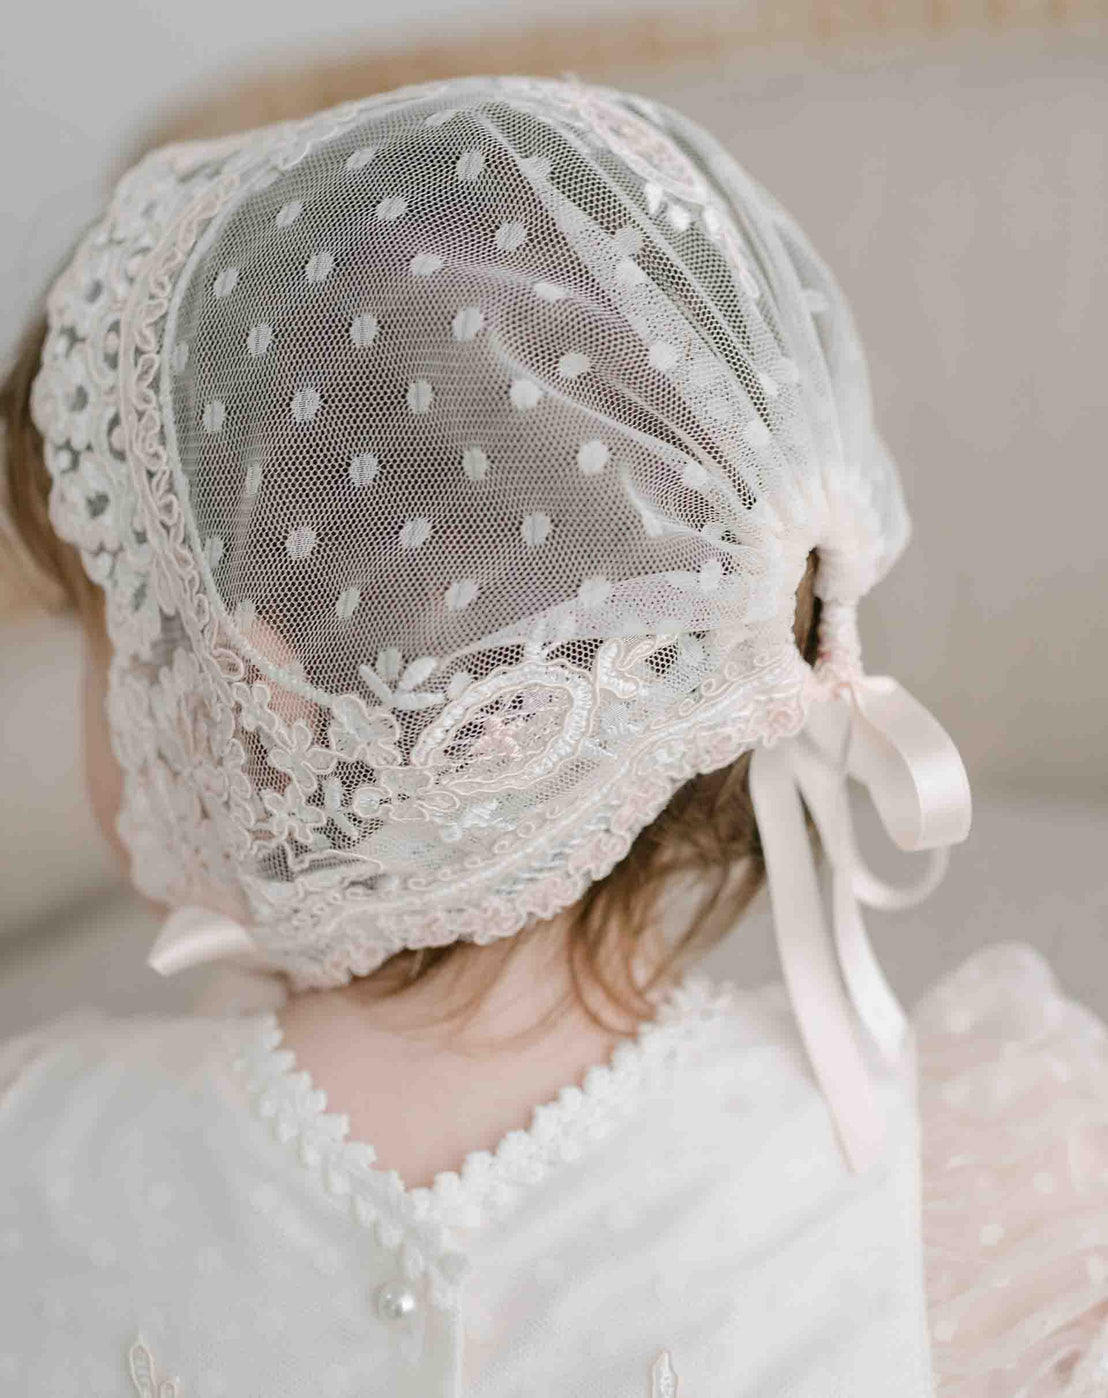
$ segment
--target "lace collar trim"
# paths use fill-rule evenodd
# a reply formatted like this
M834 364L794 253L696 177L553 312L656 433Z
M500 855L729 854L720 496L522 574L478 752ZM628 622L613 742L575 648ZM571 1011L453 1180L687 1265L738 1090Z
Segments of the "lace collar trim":
M293 1051L282 1048L282 1032L274 1012L248 1016L229 1023L227 1036L234 1069L243 1080L254 1111L332 1198L346 1201L356 1222L373 1230L380 1245L398 1253L403 1274L411 1281L426 1275L431 1303L445 1309L455 1304L459 1284L470 1264L450 1234L453 1228L475 1228L504 1215L527 1189L548 1178L560 1163L574 1160L631 1112L644 1093L667 1078L723 1022L736 1003L737 991L730 982L716 983L701 973L689 973L660 1000L654 1019L644 1021L633 1036L620 1041L607 1062L588 1069L580 1086L567 1084L553 1099L533 1108L530 1127L507 1132L493 1151L475 1150L467 1154L460 1170L439 1172L432 1185L408 1189L397 1171L376 1169L373 1146L348 1139L349 1117L327 1111L327 1094L315 1086L308 1071L297 1068Z

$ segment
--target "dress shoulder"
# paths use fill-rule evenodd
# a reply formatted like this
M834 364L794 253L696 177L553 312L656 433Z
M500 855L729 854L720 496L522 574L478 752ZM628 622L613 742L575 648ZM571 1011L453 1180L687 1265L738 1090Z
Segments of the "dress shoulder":
M1018 1394L1022 1398L1088 1398L1108 1392L1108 1031L1096 1015L1063 995L1046 960L1027 945L1002 943L985 948L933 988L915 1008L922 1136L924 1253L938 1390L944 1398L984 1398Z
M73 1046L90 1034L95 1034L111 1021L103 1012L90 1006L71 1010L15 1036L0 1038L0 1102L50 1061L55 1051Z
M16 1177L38 1169L42 1161L95 1156L98 1147L148 1117L151 1107L159 1108L183 1085L200 1082L209 1050L224 1021L213 1017L153 1015L112 1016L91 1007L69 1012L29 1032L0 1043L0 1138L10 1146L0 1154L0 1177L13 1187ZM189 1099L195 1109L201 1106L195 1091Z

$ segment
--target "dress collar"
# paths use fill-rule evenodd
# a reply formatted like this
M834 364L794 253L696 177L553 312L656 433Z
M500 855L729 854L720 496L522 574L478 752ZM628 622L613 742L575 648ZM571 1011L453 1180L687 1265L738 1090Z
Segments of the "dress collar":
M227 1021L226 1045L236 1074L242 1079L254 1111L329 1196L347 1205L358 1223L374 1229L381 1246L400 1252L403 1271L412 1280L427 1273L432 1302L444 1308L453 1305L468 1262L452 1231L477 1228L511 1210L523 1196L608 1133L713 1034L734 1008L738 993L730 982L716 983L700 972L688 974L664 994L653 1018L642 1022L634 1035L619 1042L606 1062L588 1069L580 1085L568 1084L552 1099L533 1108L530 1127L506 1132L494 1150L471 1150L458 1171L440 1171L430 1187L407 1188L397 1171L377 1169L372 1144L350 1140L348 1117L327 1111L327 1098L282 1044L282 1031L274 1011Z

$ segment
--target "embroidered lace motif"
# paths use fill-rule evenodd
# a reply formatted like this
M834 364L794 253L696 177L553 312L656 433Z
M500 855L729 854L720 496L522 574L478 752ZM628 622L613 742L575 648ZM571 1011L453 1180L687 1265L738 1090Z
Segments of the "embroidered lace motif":
M140 1339L132 1345L128 1355L129 1371L137 1398L179 1398L179 1392L176 1380L166 1379L160 1381L157 1377L154 1361L147 1348Z
M662 1351L654 1362L651 1372L651 1398L689 1398L679 1392L678 1377L673 1367L671 1357L668 1351Z

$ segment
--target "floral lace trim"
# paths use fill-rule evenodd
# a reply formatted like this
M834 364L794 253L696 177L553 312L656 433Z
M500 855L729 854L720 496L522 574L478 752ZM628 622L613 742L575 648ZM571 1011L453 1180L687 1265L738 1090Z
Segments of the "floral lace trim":
M534 1108L530 1127L507 1132L493 1151L477 1150L467 1154L460 1171L439 1172L432 1186L407 1189L397 1171L374 1168L375 1152L370 1144L348 1140L349 1120L345 1114L328 1113L326 1092L315 1087L308 1071L297 1069L294 1052L281 1048L282 1032L275 1013L268 1012L228 1023L226 1045L235 1071L242 1077L255 1112L335 1201L346 1201L354 1220L373 1231L381 1247L399 1253L402 1272L411 1281L426 1275L431 1303L444 1310L456 1304L459 1284L469 1265L450 1232L457 1228L476 1228L507 1213L528 1189L546 1180L559 1164L574 1161L632 1111L645 1092L665 1081L728 1020L738 998L731 983L715 984L702 975L690 973L660 1001L655 1018L641 1023L635 1036L618 1043L608 1062L588 1069L581 1086L567 1084L555 1098Z
M307 927L291 907L280 945L267 938L267 949L288 973L295 989L334 987L371 972L398 949L449 944L462 938L483 945L518 932L531 918L547 919L579 899L591 883L604 876L626 855L639 831L664 808L678 785L699 773L727 765L760 741L768 746L801 730L812 704L825 697L825 685L792 648L784 647L777 653L754 657L761 667L742 684L728 665L702 687L702 698L681 721L671 717L668 728L651 735L592 792L587 807L580 798L560 820L546 811L545 830L517 828L513 852L496 867L484 866L468 877L456 871L447 896L436 906L435 889L421 889L418 897L383 907L380 894L362 895L356 887L333 889L333 921L327 922L326 955L320 956L320 931L331 894L317 883L313 889L315 926ZM519 876L537 863L543 849L559 854L557 865L526 881ZM342 923L346 919L358 930L345 934Z

